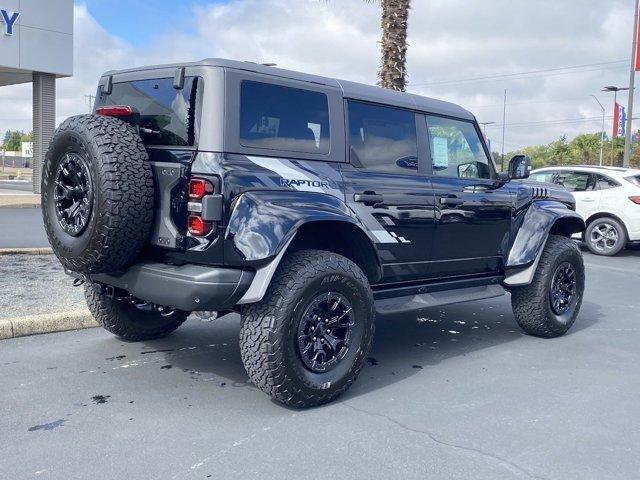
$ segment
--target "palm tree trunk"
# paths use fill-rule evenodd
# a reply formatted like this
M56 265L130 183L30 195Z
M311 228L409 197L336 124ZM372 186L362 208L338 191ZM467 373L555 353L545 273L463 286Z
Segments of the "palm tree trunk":
M382 10L382 39L381 44L382 62L378 74L379 78L378 85L382 87L401 91L405 91L406 81L406 70L407 30L410 0L381 0Z

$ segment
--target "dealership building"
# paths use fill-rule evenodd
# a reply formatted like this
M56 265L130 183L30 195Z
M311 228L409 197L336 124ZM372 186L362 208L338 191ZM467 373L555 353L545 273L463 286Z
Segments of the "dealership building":
M55 128L56 79L71 76L73 72L73 0L0 0L0 88L4 86L27 83L33 83L33 176L34 192L39 193L42 163L42 159Z

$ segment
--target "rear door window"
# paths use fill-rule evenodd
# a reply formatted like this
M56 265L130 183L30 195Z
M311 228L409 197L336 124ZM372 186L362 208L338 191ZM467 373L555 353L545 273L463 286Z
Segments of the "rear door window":
M621 185L609 177L605 176L606 175L595 174L596 179L595 182L595 190L605 190L617 187Z
M413 112L395 108L367 104L359 102L348 101L350 161L353 166L382 172L407 174L418 173L417 139L415 117Z
M129 105L134 111L134 116L130 121L139 127L140 135L145 145L154 146L172 146L187 147L195 145L197 130L196 121L196 100L201 81L200 77L186 77L183 89L175 89L173 85L173 78L152 79L128 82L113 83L112 92L108 95L100 88L96 107L119 105Z
M323 93L284 86L251 81L241 81L240 116L240 144L247 147L306 153L327 154L330 148L329 112L327 96Z

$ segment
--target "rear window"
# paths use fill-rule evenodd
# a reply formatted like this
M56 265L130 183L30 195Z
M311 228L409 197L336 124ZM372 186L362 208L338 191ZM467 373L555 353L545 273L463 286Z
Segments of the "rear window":
M242 81L241 86L240 129L240 144L247 147L307 153L328 154L330 145L328 100L325 94L313 91L251 81Z
M134 110L135 114L131 122L139 127L141 138L146 145L159 146L178 146L183 147L194 146L197 132L196 119L196 102L198 89L201 83L201 79L197 77L186 77L183 89L174 89L173 84L173 78L152 79L128 82L114 83L112 87L112 93L107 95L100 89L96 107L119 105L128 105Z

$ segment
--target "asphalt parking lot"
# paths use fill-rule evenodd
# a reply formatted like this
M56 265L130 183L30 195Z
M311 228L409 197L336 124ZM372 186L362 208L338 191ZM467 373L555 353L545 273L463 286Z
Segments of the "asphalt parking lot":
M239 318L234 313L209 324L193 318L167 339L136 344L121 342L99 328L0 341L0 478L12 479L112 479L269 478L535 479L636 479L640 470L640 401L640 294L640 251L628 251L615 258L595 257L585 252L587 271L587 295L575 327L564 337L548 341L523 335L513 320L508 297L426 311L416 315L379 320L374 348L369 363L352 389L334 404L305 411L288 409L276 404L250 384L241 363L237 342Z
M12 208L4 207L0 209L0 248L46 248L50 247L46 235L42 218L42 213L40 208Z

